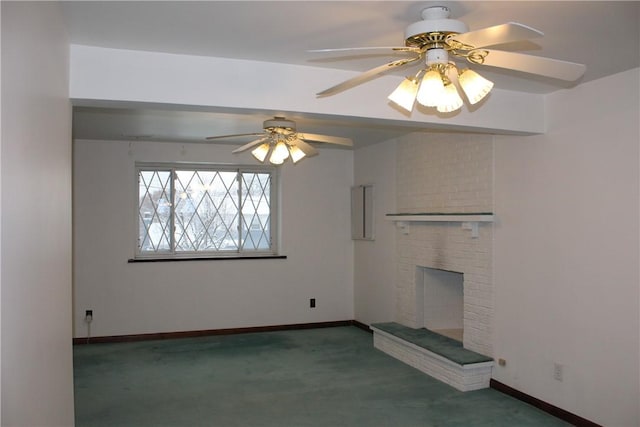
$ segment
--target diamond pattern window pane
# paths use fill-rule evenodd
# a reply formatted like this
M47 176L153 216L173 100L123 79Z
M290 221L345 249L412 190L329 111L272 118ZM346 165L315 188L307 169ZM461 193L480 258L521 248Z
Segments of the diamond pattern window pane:
M211 171L182 170L176 171L175 188L175 231L176 251L238 251L238 211L237 196L238 188L236 172L222 171Z
M139 227L138 244L141 252L157 252L170 250L170 231L171 209L170 184L171 171L154 170L152 171L140 171L139 176L139 203L138 207L139 217Z
M139 252L143 254L166 253L222 253L269 251L273 250L271 238L271 200L273 172L252 172L224 169L195 169L168 167L164 169L139 169Z
M271 175L267 173L242 173L243 190L242 199L242 242L244 250L265 250L271 248L270 229L270 219L271 205L270 201L271 187Z

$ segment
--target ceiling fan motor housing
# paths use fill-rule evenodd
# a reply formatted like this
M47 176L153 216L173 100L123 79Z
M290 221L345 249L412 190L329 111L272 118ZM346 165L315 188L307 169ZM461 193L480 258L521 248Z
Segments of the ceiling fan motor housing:
M276 131L275 130L279 129L283 131L294 132L296 131L296 126L294 121L288 120L283 117L276 116L274 119L266 120L263 123L263 128L266 130Z
M435 48L427 50L426 55L426 61L425 61L427 65L436 64L447 64L449 61L449 56L448 52L444 49L440 48Z
M433 6L423 10L421 15L424 20L410 24L405 31L405 45L412 46L422 47L430 42L444 42L444 38L450 34L457 34L469 32L466 24L461 21L449 19L450 13L449 7L441 6Z

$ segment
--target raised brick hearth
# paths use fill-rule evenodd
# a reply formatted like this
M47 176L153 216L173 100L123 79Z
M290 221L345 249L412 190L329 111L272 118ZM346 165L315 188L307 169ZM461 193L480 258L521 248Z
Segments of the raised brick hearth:
M415 330L392 322L384 324L373 324L371 328L374 334L374 346L378 349L403 362L461 391L472 391L489 387L493 364L492 359L463 348L457 341L441 336L426 329Z

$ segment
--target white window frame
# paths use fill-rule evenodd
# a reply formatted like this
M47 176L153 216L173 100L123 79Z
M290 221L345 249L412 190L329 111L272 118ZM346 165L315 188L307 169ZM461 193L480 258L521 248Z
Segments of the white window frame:
M215 258L249 258L278 256L279 214L279 170L273 166L261 165L220 164L208 163L157 162L135 162L135 229L134 236L135 260L190 259ZM266 173L270 174L269 203L270 210L269 219L269 249L244 249L239 241L238 250L176 251L174 237L175 218L174 203L171 203L170 238L171 250L153 252L141 250L140 241L140 188L139 181L141 171L154 171L170 171L171 176L169 188L170 198L173 202L175 195L175 171L180 170L212 171L223 172L236 172L239 176L243 173ZM243 221L238 220L238 236L242 236L243 230ZM240 181L238 197L238 203L242 198L240 194L242 186Z

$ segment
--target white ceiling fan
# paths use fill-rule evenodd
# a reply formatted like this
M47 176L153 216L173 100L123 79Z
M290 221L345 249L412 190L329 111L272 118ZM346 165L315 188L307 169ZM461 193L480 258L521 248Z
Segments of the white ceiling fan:
M352 140L348 138L307 133L301 133L297 131L295 122L279 116L263 121L263 131L261 132L206 137L207 140L254 136L259 136L259 138L235 149L232 153L239 153L255 147L251 154L259 161L264 162L269 156L269 163L280 165L289 157L294 164L304 158L317 155L318 151L307 142L316 142L336 144L346 146L353 146Z
M413 77L407 77L388 98L410 113L416 100L424 106L435 107L442 113L452 112L460 108L463 102L458 93L458 88L462 89L469 103L474 104L488 94L494 84L468 69L459 70L455 60L463 60L473 64L507 69L569 81L575 81L583 75L586 69L585 65L560 60L486 48L508 43L542 37L543 32L522 24L511 22L469 32L466 23L449 18L450 10L445 6L429 6L422 11L422 20L411 24L405 29L405 47L374 47L326 49L314 50L310 52L352 52L366 54L375 52L406 53L409 57L392 61L374 68L318 93L319 97L333 95L363 83L383 73L424 60L427 68L421 68Z

